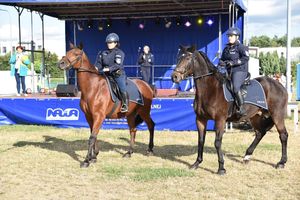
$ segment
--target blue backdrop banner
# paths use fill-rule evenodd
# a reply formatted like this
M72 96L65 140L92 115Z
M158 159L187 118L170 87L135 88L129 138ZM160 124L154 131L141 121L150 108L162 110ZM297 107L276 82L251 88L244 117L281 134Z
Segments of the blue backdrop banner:
M73 127L77 128L82 127L88 127L85 117L79 106L80 98L6 98L2 98L0 101L0 125L19 124L25 124L48 125L62 127ZM159 99L154 99L152 105L151 116L154 122L156 123L155 130L172 130L176 131L193 130L197 130L195 123L195 114L193 110L193 103L194 99L190 98L178 98L174 99L168 98L163 98ZM127 129L128 127L126 119L106 119L101 128L106 129ZM208 130L214 130L214 121L208 121ZM137 128L141 130L147 130L147 124L143 123Z

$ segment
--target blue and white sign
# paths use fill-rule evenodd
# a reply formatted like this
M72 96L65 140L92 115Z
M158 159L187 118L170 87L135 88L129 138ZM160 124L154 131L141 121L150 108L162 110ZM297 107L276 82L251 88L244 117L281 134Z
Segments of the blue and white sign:
M2 98L0 101L0 125L17 124L26 124L49 125L61 127L88 127L88 124L83 113L80 108L79 104L80 98L38 98L40 99L32 98ZM190 98L178 98L174 99L168 98L162 98L160 99L154 99L152 103L151 116L156 125L154 130L172 130L176 131L193 130L197 130L195 122L195 114L193 108L193 103L194 99ZM107 129L129 129L125 118L121 119L106 119L100 128ZM208 121L208 130L214 130L214 121ZM137 128L141 130L147 130L147 126L144 122Z

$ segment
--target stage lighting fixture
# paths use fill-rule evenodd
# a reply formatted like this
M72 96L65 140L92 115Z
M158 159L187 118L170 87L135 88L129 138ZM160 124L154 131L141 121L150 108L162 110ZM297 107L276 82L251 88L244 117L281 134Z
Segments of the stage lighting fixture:
M92 20L88 20L87 25L87 26L90 30L93 26L93 21Z
M196 21L198 25L202 25L204 20L203 17L199 16L196 20Z
M177 17L176 18L176 25L179 26L181 25L181 20L179 16Z
M111 19L107 19L106 24L107 28L110 28L112 25Z
M143 21L139 23L139 27L140 29L144 29L145 25L145 22Z
M192 25L190 21L188 20L187 20L184 25L187 27L190 27Z
M213 26L211 25L215 22L211 19L208 19L206 23L210 26Z
M77 27L79 31L83 31L84 27L84 25L82 21L77 21Z
M159 25L160 23L160 18L158 17L156 17L155 22L156 25Z
M104 27L103 26L103 21L101 20L99 20L98 25L98 29L99 31L103 31Z
M129 18L126 19L126 23L129 27L131 24L131 19Z
M171 21L166 18L165 19L165 26L166 28L170 28L170 27L172 23Z

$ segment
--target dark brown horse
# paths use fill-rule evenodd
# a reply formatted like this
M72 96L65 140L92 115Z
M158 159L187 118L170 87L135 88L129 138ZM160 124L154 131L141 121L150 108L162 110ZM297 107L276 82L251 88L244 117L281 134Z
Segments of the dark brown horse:
M250 104L245 104L246 116L241 117L237 115L229 116L228 112L230 105L224 98L222 86L223 78L212 64L204 53L200 53L193 47L181 47L180 56L176 67L172 75L172 80L177 83L189 76L193 75L195 82L196 90L196 94L194 102L194 108L196 115L196 123L198 131L198 154L196 162L190 167L196 169L203 160L203 149L205 141L207 120L211 119L215 120L216 137L214 144L217 151L219 165L218 174L224 174L225 172L223 154L221 148L224 129L226 121L240 121L249 120L256 133L255 139L248 148L244 157L244 162L248 162L257 145L266 133L269 130L275 125L279 134L282 147L282 154L281 159L276 166L278 168L283 168L287 160L287 144L288 134L284 122L287 105L287 93L284 87L279 82L267 77L255 78L263 87L265 93L268 106L268 110L262 109Z
M77 71L78 82L80 86L81 92L80 106L85 115L87 121L89 125L91 133L88 144L88 153L81 167L88 167L90 163L95 162L99 149L97 141L97 136L101 126L108 113L112 119L114 119L126 117L128 123L130 134L130 147L128 152L123 156L130 157L133 152L133 149L135 141L136 131L137 131L136 126L143 121L147 124L150 134L148 154L152 154L153 149L154 128L155 124L151 118L150 113L153 96L154 96L153 91L148 84L141 80L137 79L133 80L136 84L143 97L144 105L142 106L132 102L129 103L129 110L126 114L120 112L121 105L119 105L112 114L111 112L114 108L114 103L112 100L107 81L104 76L99 74L98 70L90 63L88 58L81 48L77 48L72 44L70 44L71 49L66 54L58 63L60 69L68 69L72 67Z

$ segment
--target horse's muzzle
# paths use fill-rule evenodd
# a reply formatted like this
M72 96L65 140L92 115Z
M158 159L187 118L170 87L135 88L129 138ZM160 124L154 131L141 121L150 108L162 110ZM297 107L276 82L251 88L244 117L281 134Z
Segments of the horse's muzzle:
M181 76L183 75L177 72L173 72L171 76L172 81L175 83L180 83L178 82L182 81L183 77Z
M63 70L67 68L67 64L64 60L60 60L60 62L59 60L57 64L58 68L59 68Z

